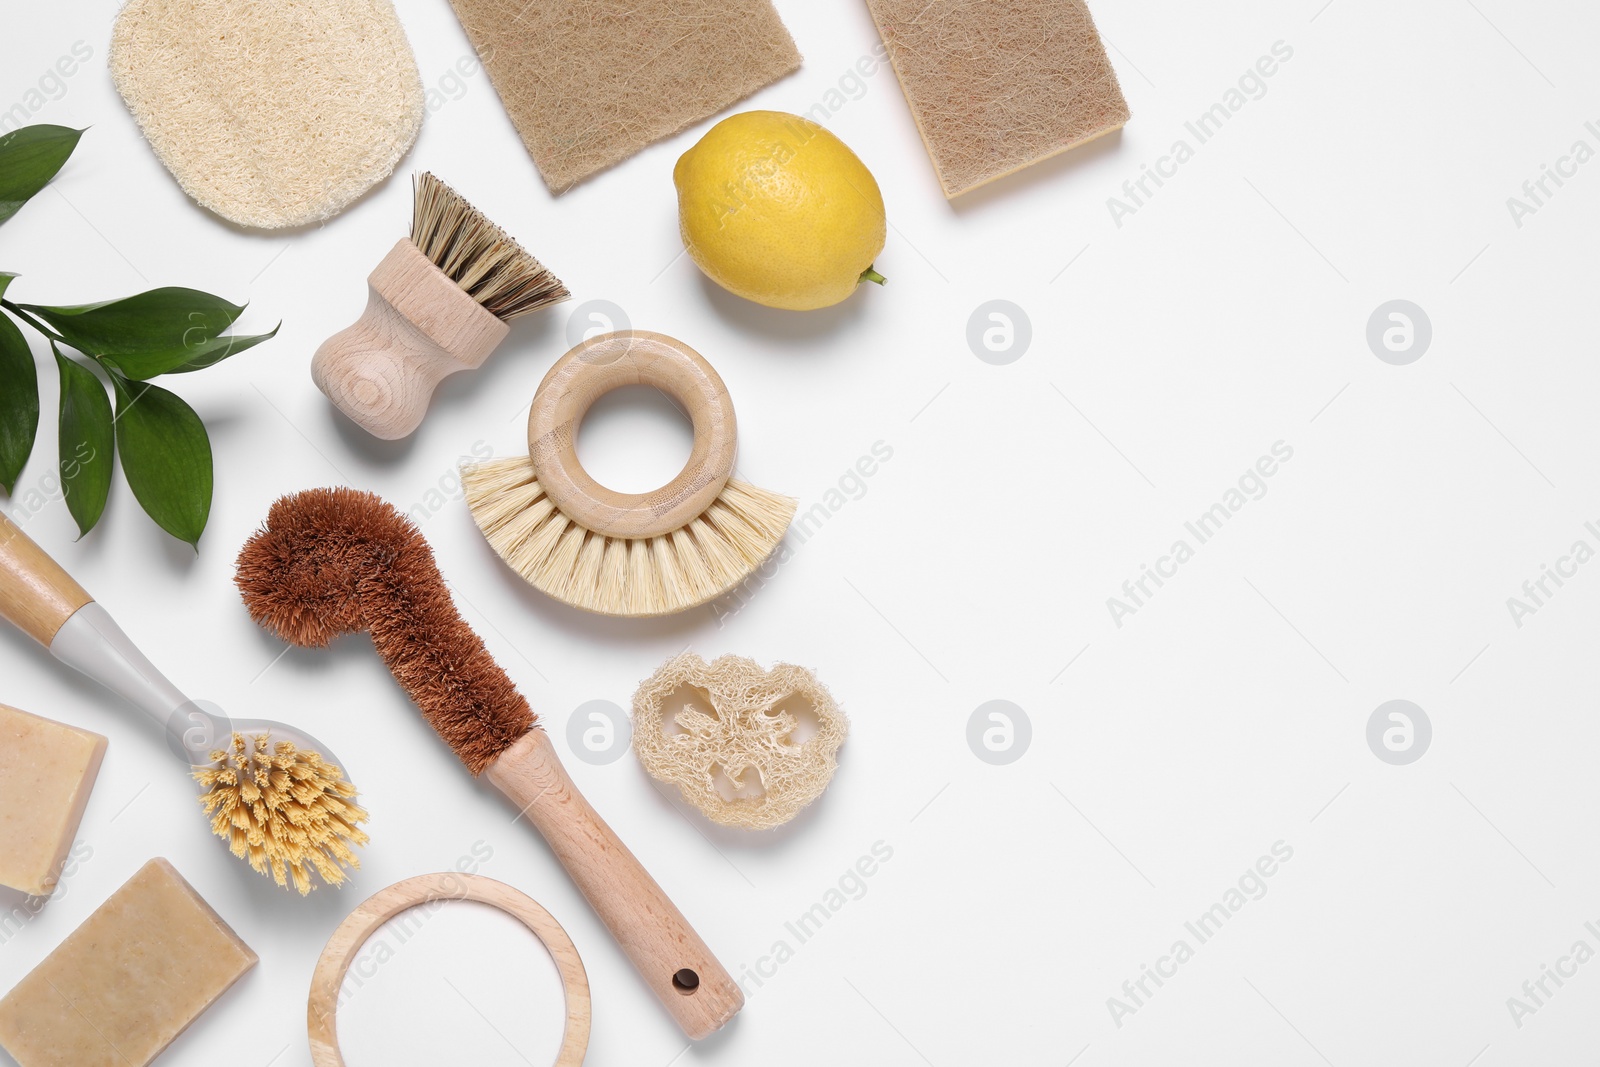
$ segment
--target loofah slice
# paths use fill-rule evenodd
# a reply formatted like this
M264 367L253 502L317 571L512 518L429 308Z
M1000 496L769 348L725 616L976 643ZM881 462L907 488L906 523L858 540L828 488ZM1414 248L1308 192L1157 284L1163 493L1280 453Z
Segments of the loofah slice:
M654 778L678 787L687 801L716 823L744 829L771 829L788 821L824 792L837 767L836 753L846 738L848 721L826 688L804 667L780 663L768 672L748 658L725 655L708 664L694 653L682 653L668 662L640 686L634 697L633 751Z
M457 15L484 64L510 118L550 189L557 194L652 144L710 116L799 68L802 59L770 0L488 0L450 0Z
M948 199L1124 126L1130 116L1126 101L1084 0L1005 0L1001 2L955 3L924 0L866 0Z
M108 55L114 83L155 152L190 197L217 214L244 227L277 228L317 223L333 216L390 173L416 140L424 114L424 94L415 59L390 0L129 0L116 19Z

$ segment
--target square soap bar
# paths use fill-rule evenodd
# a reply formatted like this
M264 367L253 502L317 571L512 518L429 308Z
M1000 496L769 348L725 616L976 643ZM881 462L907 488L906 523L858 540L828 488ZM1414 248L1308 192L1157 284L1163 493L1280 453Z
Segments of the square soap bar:
M145 1067L258 961L257 957L164 858L147 863L0 1001L0 1045L23 1067Z
M108 742L101 736L0 704L0 884L36 897L51 894L84 812Z

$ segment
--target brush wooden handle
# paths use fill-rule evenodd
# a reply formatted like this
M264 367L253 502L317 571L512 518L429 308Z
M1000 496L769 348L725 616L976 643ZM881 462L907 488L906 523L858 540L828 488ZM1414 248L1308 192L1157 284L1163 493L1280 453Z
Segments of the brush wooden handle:
M699 1041L720 1028L743 1007L743 993L673 903L583 797L563 767L545 730L536 727L499 757L484 773L488 780L513 801L543 835L572 878L648 984L689 1038Z
M611 537L650 538L677 530L704 514L721 493L732 473L736 456L736 419L728 389L711 365L688 345L669 336L645 331L622 331L596 336L574 347L552 366L540 385L530 408L528 435L531 457L538 485L565 516L588 530ZM599 397L622 386L648 384L671 396L686 409L694 428L692 453L681 474L660 489L642 494L620 494L596 483L581 466L576 451L576 434L586 412Z
M436 385L450 374L479 367L508 334L510 328L442 272L408 239L400 240L369 276L369 302L357 322L322 343L312 361L312 377L318 387L344 414L376 437L391 440L407 437L421 423Z
M0 514L0 615L48 648L63 624L92 598L64 569L5 515Z

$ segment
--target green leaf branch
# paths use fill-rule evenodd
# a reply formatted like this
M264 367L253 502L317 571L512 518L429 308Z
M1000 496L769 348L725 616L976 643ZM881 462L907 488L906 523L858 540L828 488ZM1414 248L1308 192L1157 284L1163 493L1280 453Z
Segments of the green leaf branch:
M10 496L33 450L40 417L39 370L20 324L40 333L50 345L60 382L58 462L66 504L82 536L98 523L109 497L113 461L118 457L129 488L147 514L167 533L197 547L208 518L213 490L213 458L205 426L191 407L175 394L148 381L156 377L202 370L273 337L278 331L244 337L227 333L245 309L206 292L178 287L159 288L122 299L68 306L19 303L9 297L17 274L0 271L0 487ZM58 173L74 150L83 131L37 124L0 136L0 224L7 220ZM64 347L86 358L78 359L63 352Z

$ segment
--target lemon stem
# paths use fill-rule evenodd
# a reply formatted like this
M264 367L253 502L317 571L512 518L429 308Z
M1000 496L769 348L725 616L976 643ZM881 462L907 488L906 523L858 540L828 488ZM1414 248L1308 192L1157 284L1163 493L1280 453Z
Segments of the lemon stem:
M860 276L860 281L867 281L872 282L881 286L886 284L887 278L876 271L873 267L869 266Z

